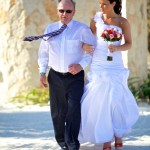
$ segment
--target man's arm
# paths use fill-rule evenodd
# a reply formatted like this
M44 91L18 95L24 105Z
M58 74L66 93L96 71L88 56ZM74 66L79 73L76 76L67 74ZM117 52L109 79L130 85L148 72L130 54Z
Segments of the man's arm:
M84 43L91 46L91 47L93 51L96 46L96 42L97 44L96 39L94 35L89 27L88 27L84 29L83 28L82 35L82 39L81 40L84 45ZM91 59L92 59L91 53L84 51L84 54L82 59L79 63L82 67L84 69L91 63Z
M83 56L80 62L78 63L80 64L73 64L68 67L69 72L75 75L76 74L80 72L82 70L83 70L91 63L92 57L91 53L84 51L84 50L82 46L81 48L84 52ZM81 32L80 30L81 36L79 40L83 43L85 43L93 46L94 48L96 45L96 39L89 27L88 26L83 28L82 28Z
M48 88L46 77L46 72L48 67L49 55L48 48L48 44L47 42L42 40L39 48L38 58L38 62L40 75L40 82L42 85L42 86L46 88L47 86Z

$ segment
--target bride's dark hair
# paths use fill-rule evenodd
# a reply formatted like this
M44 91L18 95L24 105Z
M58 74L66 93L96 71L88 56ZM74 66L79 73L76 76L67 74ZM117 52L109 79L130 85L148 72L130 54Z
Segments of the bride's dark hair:
M110 3L116 2L116 5L114 6L114 10L116 14L121 15L122 4L122 0L109 0Z

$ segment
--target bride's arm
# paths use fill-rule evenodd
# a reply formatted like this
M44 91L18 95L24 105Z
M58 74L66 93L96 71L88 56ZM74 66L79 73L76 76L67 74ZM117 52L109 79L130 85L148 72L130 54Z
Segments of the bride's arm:
M90 23L90 28L93 34L96 36L96 26L95 25L96 23L93 18Z
M130 49L132 45L131 31L129 22L126 20L122 22L121 23L122 28L123 32L124 38L125 43L122 45L120 47L122 51Z
M83 43L82 48L88 53L93 53L94 49L94 46L89 44ZM96 32L95 21L92 19L90 23L90 28L93 34L96 35Z
M122 22L121 20L121 26L123 33L124 40L124 44L123 44L119 46L109 45L108 48L109 48L111 52L118 51L125 51L131 48L132 44L131 31L129 21L128 23L127 19L124 18Z

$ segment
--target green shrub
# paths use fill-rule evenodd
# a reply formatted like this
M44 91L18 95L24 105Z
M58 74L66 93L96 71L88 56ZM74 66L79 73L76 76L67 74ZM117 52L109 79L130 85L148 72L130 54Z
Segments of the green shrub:
M150 70L148 70L148 76L146 80L142 80L142 82L139 78L135 77L137 78L131 78L128 80L128 84L130 89L135 97L137 101L147 101L150 105Z
M28 105L30 104L34 104L47 105L49 102L49 90L41 87L39 88L35 88L27 92L25 92L21 94L14 97L13 96L12 102L21 103Z

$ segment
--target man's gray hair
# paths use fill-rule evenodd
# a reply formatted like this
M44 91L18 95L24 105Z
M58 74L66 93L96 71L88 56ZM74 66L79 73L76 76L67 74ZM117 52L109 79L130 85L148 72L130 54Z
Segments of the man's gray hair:
M76 3L74 0L67 0L70 1L73 5L75 9ZM63 0L58 0L58 4L59 3Z

